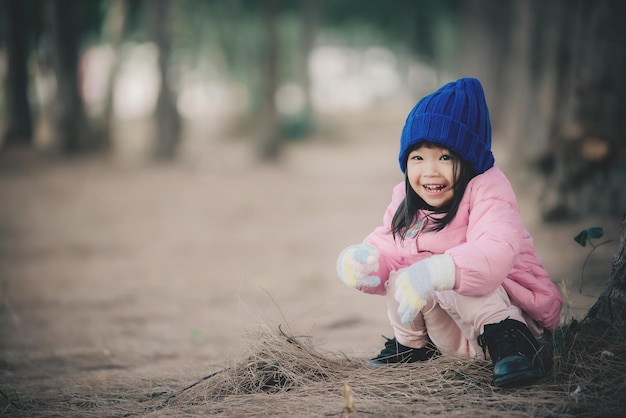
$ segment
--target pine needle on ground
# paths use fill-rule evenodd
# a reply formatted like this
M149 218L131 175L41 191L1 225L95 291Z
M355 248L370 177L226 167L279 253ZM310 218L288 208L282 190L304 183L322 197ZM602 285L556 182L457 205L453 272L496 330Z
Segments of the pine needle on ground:
M144 383L115 381L96 386L75 386L70 390L45 394L0 390L0 414L19 417L54 416L99 416L118 417L155 416L292 417L296 416L356 418L360 417L445 416L518 417L601 417L626 415L626 340L622 334L597 327L583 329L573 325L554 334L551 346L555 353L553 371L539 383L524 388L502 389L491 385L492 364L481 356L474 359L443 356L424 362L371 369L366 366L367 359L349 357L341 353L323 351L314 345L311 338L284 332L280 327L274 331L266 329L249 336L249 348L247 353L228 367L210 374L199 380L182 384L180 380Z
M482 358L472 359L444 356L425 362L371 369L366 366L366 359L351 359L339 353L319 352L309 338L291 336L279 329L276 333L262 332L252 338L250 353L231 367L170 398L163 409L175 411L179 408L197 408L207 415L262 417L270 413L274 416L421 416L441 414L448 416L460 415L501 416L616 416L626 412L626 402L620 394L626 389L626 344L614 336L601 339L571 331L563 332L554 337L556 352L553 372L537 385L513 389L500 389L491 385L491 363ZM345 411L345 385L351 389L353 411Z

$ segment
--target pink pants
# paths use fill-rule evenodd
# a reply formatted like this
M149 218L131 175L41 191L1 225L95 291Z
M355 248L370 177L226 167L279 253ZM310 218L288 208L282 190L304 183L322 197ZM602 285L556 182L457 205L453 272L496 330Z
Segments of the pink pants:
M395 277L386 283L387 295L388 316L397 341L403 345L414 348L420 348L424 346L429 338L436 347L443 353L473 356L482 351L477 342L477 338L483 331L485 325L499 322L507 318L513 319L525 323L536 337L540 337L543 330L532 320L524 315L520 308L513 304L502 286L492 293L481 297L464 296L452 290L435 292L434 296L422 310L412 323L406 325L401 323L397 310L399 304L394 297Z

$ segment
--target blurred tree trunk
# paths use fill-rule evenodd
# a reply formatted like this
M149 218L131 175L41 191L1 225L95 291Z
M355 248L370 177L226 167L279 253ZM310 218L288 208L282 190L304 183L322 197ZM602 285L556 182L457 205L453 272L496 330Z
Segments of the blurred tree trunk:
M596 302L590 309L584 321L592 324L596 321L601 321L619 329L626 327L626 214L625 212L622 223L623 230L619 242L618 248L612 259L612 266L611 275L605 288Z
M107 90L101 124L102 138L102 146L109 149L111 145L111 133L113 130L114 116L113 109L115 81L119 72L120 64L120 51L127 19L128 7L128 0L114 0L108 10L106 19L104 25L104 38L110 42L114 55L112 67L107 79Z
M301 66L301 73L304 96L304 119L311 130L315 124L315 118L313 108L311 92L311 79L308 65L310 56L314 47L314 42L318 21L320 4L318 0L304 0L302 31L302 47L303 55Z
M31 108L28 98L28 86L29 82L27 65L28 49L28 42L30 30L29 21L27 14L27 6L23 0L5 0L1 3L2 9L4 32L7 54L6 91L6 115L5 120L6 124L3 139L0 143L6 146L32 146L33 129Z
M506 2L498 2L502 18L498 20L498 13L491 12L492 25L494 29L493 37L506 39L506 45L502 40L496 43L497 58L498 62L494 90L496 94L494 106L490 106L490 111L497 122L497 129L501 142L508 151L508 157L507 164L511 170L523 169L522 162L527 161L532 150L526 137L527 125L526 117L530 95L529 88L531 84L528 68L531 51L529 34L531 30L531 2L527 0L515 0Z
M83 18L84 4L82 0L51 0L45 3L48 8L48 22L50 26L50 40L52 55L52 64L56 79L56 98L52 110L53 140L63 153L75 153L87 150L95 145L88 134L87 119L79 88L78 64L79 60L79 40L81 39Z
M571 60L567 45L571 41L575 9L568 0L555 0L548 2L541 0L529 0L530 9L529 48L528 70L529 74L529 98L527 112L527 116L524 121L525 129L523 145L527 148L528 159L532 161L536 160L547 146L556 126L559 126L567 109L567 105L570 101L568 95L571 83Z
M506 65L514 52L513 43L513 32L515 28L514 10L515 2L511 0L500 1L468 0L464 3L461 63L464 76L474 76L478 74L485 89L491 117L494 121L494 126L498 126L501 111L511 98L506 94L507 86L505 82L506 70L511 68Z
M171 0L152 0L145 3L149 11L153 38L157 46L159 55L158 60L161 81L155 114L156 130L155 157L162 159L171 159L175 157L177 147L179 143L181 127L180 116L177 109L175 97L169 81L169 68L171 48L170 41L172 34L173 19L171 13Z
M278 159L283 141L281 133L279 117L275 102L275 96L278 86L278 59L279 49L276 24L277 14L277 4L278 0L265 0L264 4L266 35L267 35L266 44L265 62L263 68L264 82L263 101L261 114L260 129L257 152L261 159L268 160Z
M626 175L626 97L626 26L623 21L626 16L626 3L618 0L580 0L574 3L568 1L562 10L571 10L563 16L567 19L558 51L556 81L555 116L548 140L549 147L539 161L544 180L544 191L540 202L543 217L548 221L593 214L620 216L626 202L626 188L622 187Z

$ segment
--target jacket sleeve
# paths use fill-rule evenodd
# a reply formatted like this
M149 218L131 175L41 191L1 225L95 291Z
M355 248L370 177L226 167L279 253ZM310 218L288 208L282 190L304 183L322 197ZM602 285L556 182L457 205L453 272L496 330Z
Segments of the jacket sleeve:
M469 218L465 243L449 249L446 253L452 257L456 266L455 289L458 293L469 296L481 296L495 291L497 287L503 283L514 266L520 251L526 232L520 216L514 192L508 180L503 173L494 168L474 179L466 191L469 195Z
M396 244L391 229L393 218L397 209L405 195L404 186L404 181L393 188L392 199L385 212L383 218L383 224L370 233L362 242L372 245L380 252L379 265L379 270L373 274L380 278L380 285L373 289L370 293L384 295L386 292L385 285L389 278L390 272L400 268L401 258L398 253Z

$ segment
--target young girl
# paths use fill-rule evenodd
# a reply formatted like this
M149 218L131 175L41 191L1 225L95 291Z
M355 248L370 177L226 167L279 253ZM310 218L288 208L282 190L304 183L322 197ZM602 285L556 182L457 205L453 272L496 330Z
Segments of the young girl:
M498 386L515 386L530 383L544 376L545 371L538 341L544 330L554 330L559 323L562 298L537 256L532 240L522 223L512 187L503 172L495 166L491 149L491 125L482 86L477 79L465 78L447 84L419 101L409 114L401 134L399 163L406 180L394 187L392 200L385 213L383 225L375 229L362 243L348 247L339 256L337 267L339 278L348 285L366 293L387 295L389 319L395 335L369 364L374 366L392 363L423 361L440 352L474 356L481 350L489 355L493 363L494 384Z

